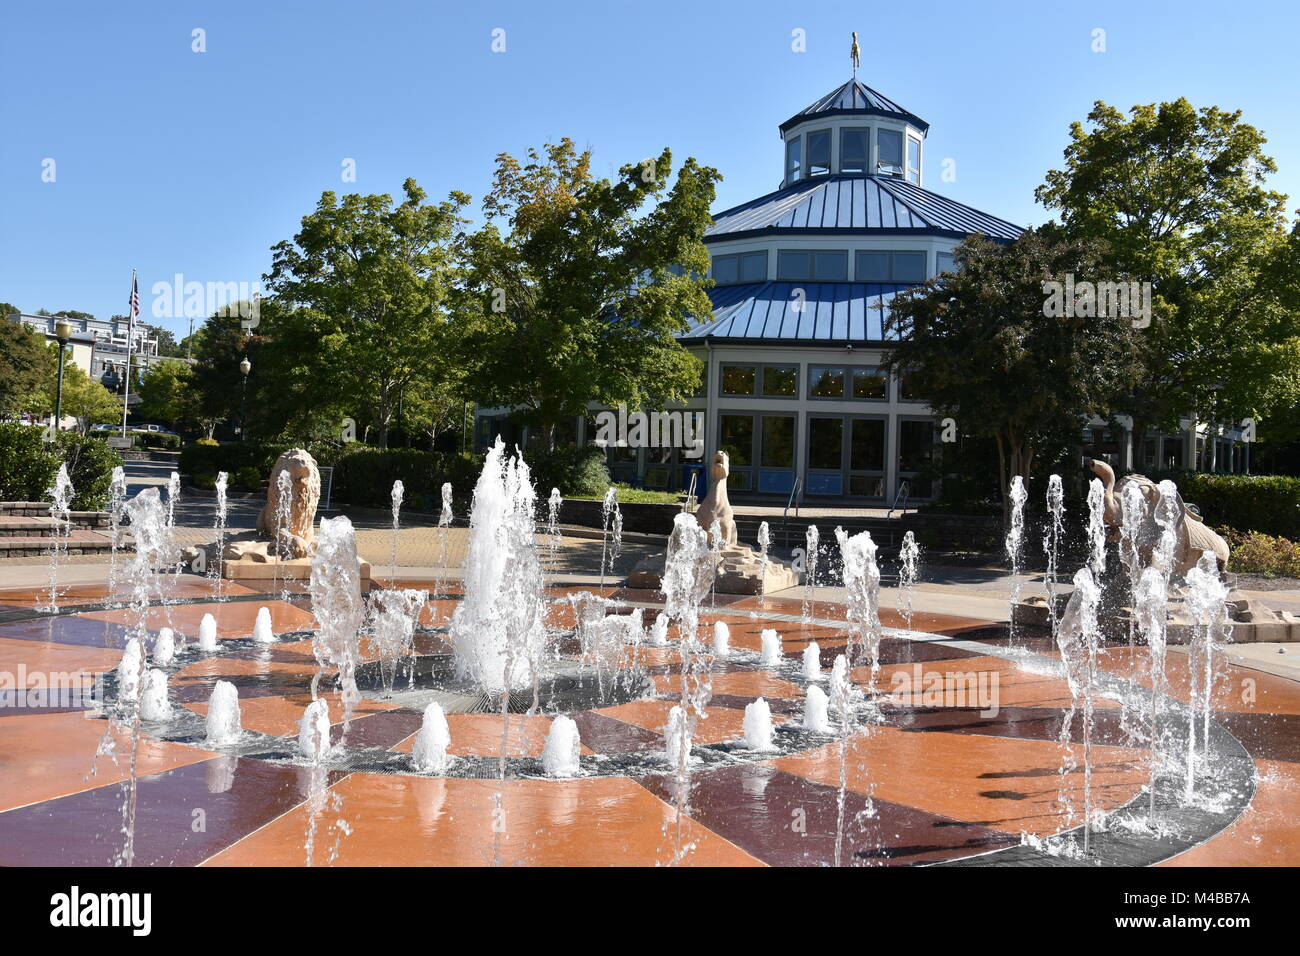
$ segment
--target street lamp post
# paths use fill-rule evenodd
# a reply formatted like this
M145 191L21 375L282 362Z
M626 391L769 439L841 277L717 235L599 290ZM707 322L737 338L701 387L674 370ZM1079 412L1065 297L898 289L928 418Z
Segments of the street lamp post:
M72 325L66 321L57 321L55 325L55 335L59 345L59 357L55 417L55 430L61 428L61 414L65 356L65 349L72 335Z
M247 440L246 427L246 394L248 377L251 370L251 363L246 357L239 363L239 368L243 376L241 395L240 436L241 440Z

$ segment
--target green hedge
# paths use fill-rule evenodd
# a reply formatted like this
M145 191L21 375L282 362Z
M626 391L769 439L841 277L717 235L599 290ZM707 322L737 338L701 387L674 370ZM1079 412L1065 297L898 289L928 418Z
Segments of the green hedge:
M99 510L107 505L112 469L121 464L121 459L102 439L80 435L75 432L60 432L53 444L43 441L44 428L14 424L0 424L0 501L47 501L60 464L66 463L74 491L73 510Z
M403 448L381 449L362 446L348 452L334 466L332 500L357 506L390 507L393 482L401 480L404 486L404 508L414 511L437 512L441 506L441 485L450 481L457 501L462 503L456 510L461 513L481 469L481 461L455 453Z
M602 450L593 446L581 447L560 447L552 451L529 451L525 456L539 499L546 500L552 488L558 488L566 497L602 498L612 483Z
M1208 525L1229 527L1241 532L1253 531L1295 540L1300 539L1300 478L1274 475L1232 475L1182 472L1159 475L1176 483L1184 500L1197 506Z

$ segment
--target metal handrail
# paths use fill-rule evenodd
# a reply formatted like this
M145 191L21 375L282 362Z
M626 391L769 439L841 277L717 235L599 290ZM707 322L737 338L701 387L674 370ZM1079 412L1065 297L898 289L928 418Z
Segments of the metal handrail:
M795 510L795 517L798 518L798 496L803 484L803 475L796 475L796 479L784 510L782 524L782 539L785 547L789 548L789 541L788 520L790 508L793 506Z
M698 477L698 473L692 471L689 486L686 497L683 502L682 509L682 513L689 513L690 504L695 495Z
M910 480L905 478L900 481L893 504L885 517L891 517L895 510L905 510L910 492Z

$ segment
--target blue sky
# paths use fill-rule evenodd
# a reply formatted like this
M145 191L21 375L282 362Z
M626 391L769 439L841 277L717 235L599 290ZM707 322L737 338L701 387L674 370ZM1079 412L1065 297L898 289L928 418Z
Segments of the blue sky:
M928 1L894 5L853 2L643 2L339 2L103 3L8 4L0 30L4 82L0 98L0 298L27 310L72 308L104 315L124 312L132 267L140 270L143 313L150 314L152 284L181 272L189 282L257 281L269 266L271 244L292 236L323 190L397 193L404 178L413 175L434 199L458 188L480 199L490 181L494 156L567 136L594 149L595 168L606 173L670 146L678 159L691 155L723 172L716 211L775 189L782 173L777 124L848 78L849 32L857 29L862 47L861 79L932 123L926 149L926 186L1001 217L1029 225L1046 218L1032 196L1047 169L1059 165L1070 122L1084 117L1097 98L1121 107L1185 96L1195 104L1237 109L1265 133L1280 171L1271 183L1300 208L1300 83L1294 41L1300 30L1300 4L1279 2L1066 3ZM356 184L341 182L342 162L356 160ZM940 182L940 163L955 160L956 182ZM493 29L505 29L506 52L491 52ZM195 28L206 31L206 53L191 52ZM806 31L806 53L791 51L794 29ZM1091 51L1095 28L1105 29L1106 52ZM41 181L45 159L55 160L55 182ZM162 323L183 333L184 319Z

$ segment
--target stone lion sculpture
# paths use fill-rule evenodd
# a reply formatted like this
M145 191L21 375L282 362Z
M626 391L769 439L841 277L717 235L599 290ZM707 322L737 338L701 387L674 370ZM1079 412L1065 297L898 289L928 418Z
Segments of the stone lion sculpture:
M279 542L289 559L307 557L313 553L315 536L315 519L321 492L321 482L318 467L312 455L304 449L296 448L285 452L279 456L271 472L266 503L259 514L257 522L257 531L274 542L276 538L278 525L277 514L281 506L280 475L286 472L290 475L291 502L285 527L279 529L281 538Z
M1142 521L1137 534L1137 547L1139 556L1144 566L1151 563L1153 552L1162 532L1155 519L1155 512L1160 496L1158 484L1148 477L1138 474L1130 474L1117 483L1113 469L1104 461L1089 459L1088 466L1104 484L1103 518L1109 528L1116 532L1122 525L1122 498L1127 485L1136 484L1146 503ZM1227 541L1204 524L1204 519L1186 506L1180 494L1176 496L1177 514L1175 529L1177 540L1173 562L1173 575L1180 577L1196 565L1204 551L1215 554L1221 572L1226 568L1230 554Z
M695 516L700 525L708 532L714 520L719 522L723 547L737 545L737 531L733 511L728 498L726 483L729 473L729 456L727 452L719 450L714 455L710 470L711 482L706 496L695 512ZM711 542L714 548L718 547L717 543Z

